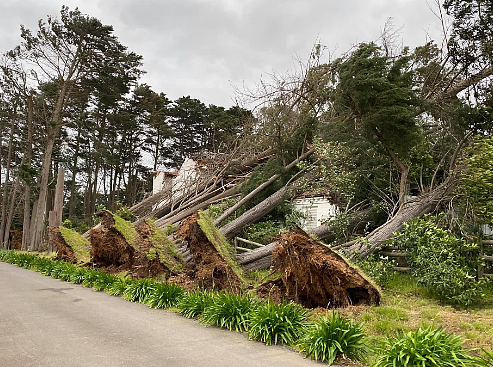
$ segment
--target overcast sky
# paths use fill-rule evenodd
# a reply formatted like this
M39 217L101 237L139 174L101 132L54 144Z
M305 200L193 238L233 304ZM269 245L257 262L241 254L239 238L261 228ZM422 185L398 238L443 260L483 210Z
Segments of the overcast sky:
M438 42L441 38L440 22L432 12L436 9L435 0L208 0L25 0L0 0L0 52L8 51L20 43L19 25L24 24L27 28L36 29L38 19L51 15L58 15L63 4L100 19L103 23L113 25L115 35L132 51L143 56L146 74L141 81L151 85L156 92L163 92L173 100L186 95L196 98L207 104L213 104L229 107L234 104L235 95L232 85L253 87L262 78L273 72L283 73L292 70L297 58L306 59L314 43L318 40L337 56L356 43L373 40L379 37L387 19L391 16L396 27L401 28L400 35L405 45L414 46L423 44L431 38Z

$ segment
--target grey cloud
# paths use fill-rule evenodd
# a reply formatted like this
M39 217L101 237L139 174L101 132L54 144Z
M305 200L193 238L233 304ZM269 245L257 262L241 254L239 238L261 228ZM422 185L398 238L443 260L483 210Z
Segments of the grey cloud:
M341 53L357 42L369 41L378 37L388 17L393 17L397 27L404 26L401 32L405 44L415 46L424 43L427 30L436 38L439 33L439 23L429 9L426 0L348 0L344 1L326 0L162 0L67 0L63 2L73 8L78 5L80 10L114 26L116 34L129 49L144 56L144 69L148 72L142 79L157 91L166 93L172 100L184 95L190 95L207 103L230 106L234 97L230 83L253 85L258 82L261 76L274 71L282 73L292 68L295 57L306 58L314 42L318 39L331 50ZM62 3L56 0L45 1L42 7L32 0L20 2L7 0L7 7L2 0L2 18L10 18L1 25L4 36L0 36L0 50L7 50L4 44L11 42L12 34L18 37L18 26L22 19L37 19L49 14L57 15Z

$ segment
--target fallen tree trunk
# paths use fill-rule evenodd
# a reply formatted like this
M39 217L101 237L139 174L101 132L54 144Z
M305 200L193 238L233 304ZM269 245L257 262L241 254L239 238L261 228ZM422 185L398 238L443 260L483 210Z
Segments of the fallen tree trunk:
M311 238L301 229L297 228L290 232L283 233L278 237L279 244L273 253L273 263L275 268L280 271L282 281L286 289L286 297L311 308L316 307L343 307L362 304L371 305L378 305L381 297L377 288L364 276L357 270L347 263L344 258L326 246Z
M159 219L155 222L156 226L162 228L170 224L176 223L200 210L207 207L218 200L237 194L241 187L241 183L231 188L226 190L221 193L216 195L209 199L199 203L196 205L178 212L178 213L170 217L164 217Z
M263 183L256 188L243 198L237 203L223 213L220 217L215 220L214 224L217 226L231 215L265 188L278 179L282 175L280 173L276 174L269 178L269 180ZM310 149L288 165L284 167L284 172L288 171L301 161L305 159L315 152L315 149Z
M452 192L457 182L454 176L450 178L434 189L406 202L392 218L382 225L374 230L364 238L367 241L359 241L344 251L352 257L358 256L364 258L376 251L381 245L392 238L393 234L401 229L404 223L412 219L434 211L439 204L445 200Z
M296 189L293 184L288 184L243 214L239 217L219 229L227 239L231 238L240 233L244 226L255 222L271 212L278 205L284 200L295 195Z
M186 200L189 198L198 196L210 189L215 189L221 178L227 175L238 174L245 172L255 166L263 160L271 156L276 151L272 147L254 156L243 161L235 160L231 160L228 165L219 172L211 176L211 179L206 182L200 183L195 190L189 190L189 192L176 200L172 200L170 193L163 192L153 195L131 207L129 211L135 215L141 217L155 217L160 218L169 213L174 202L175 204ZM164 197L169 195L166 205L161 207L158 209L153 209L154 206L160 202L162 202Z

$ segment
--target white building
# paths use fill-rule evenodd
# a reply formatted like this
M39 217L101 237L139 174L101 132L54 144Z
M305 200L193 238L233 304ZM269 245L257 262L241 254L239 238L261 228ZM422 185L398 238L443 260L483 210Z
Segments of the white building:
M315 197L304 197L296 198L293 202L295 208L306 216L303 225L303 229L308 230L320 226L324 222L333 218L338 214L338 208L323 196L317 196Z
M185 194L187 190L195 190L198 178L200 173L200 169L197 163L191 159L186 158L179 170L180 171L162 171L154 172L152 194L154 195L167 187L170 187L172 191L172 198L176 199Z

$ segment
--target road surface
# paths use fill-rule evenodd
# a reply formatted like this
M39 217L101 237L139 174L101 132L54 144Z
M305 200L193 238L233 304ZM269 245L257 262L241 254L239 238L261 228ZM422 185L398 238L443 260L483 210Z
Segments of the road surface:
M35 272L0 262L0 367L7 367L64 367L87 366L95 367L118 366L167 366L172 367L239 366L258 367L322 366L293 351L279 346L266 346L260 343L248 340L246 335L201 325L172 312L151 309L144 305L128 302L120 298L48 277Z

